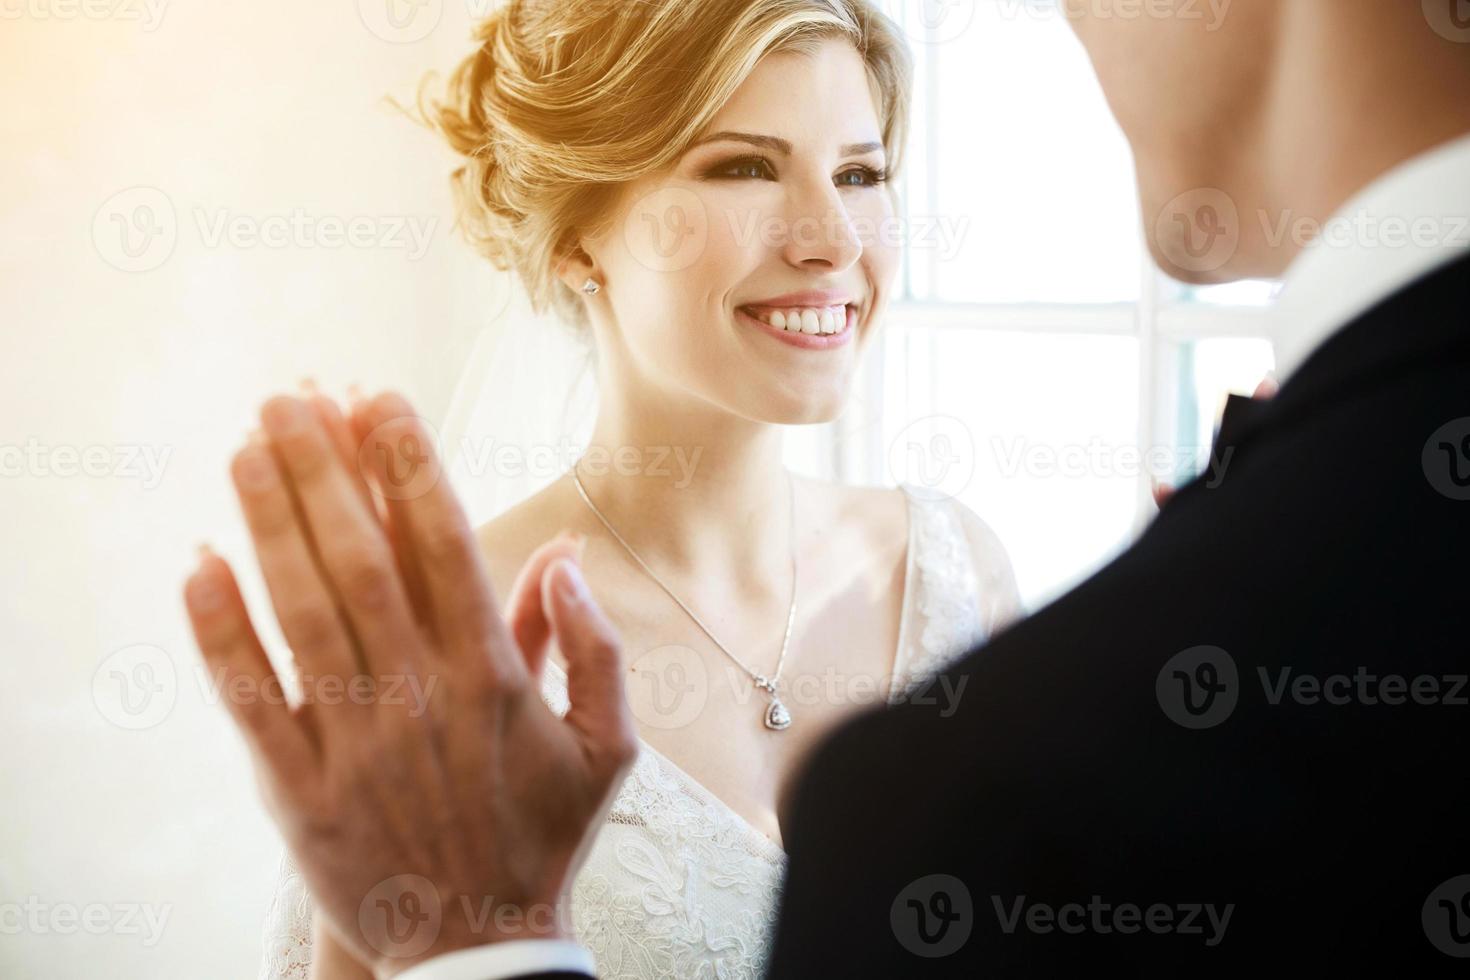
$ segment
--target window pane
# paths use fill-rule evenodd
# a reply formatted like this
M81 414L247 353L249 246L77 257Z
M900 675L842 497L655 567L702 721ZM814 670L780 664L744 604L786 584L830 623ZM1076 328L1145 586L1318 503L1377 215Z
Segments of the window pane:
M1024 598L1033 610L1088 573L1128 542L1137 504L1139 462L1128 455L1138 438L1137 343L1133 338L969 330L911 329L896 327L886 360L884 445L888 479L937 497L953 495L994 527L1010 553Z
M948 5L950 19L933 29L933 41L913 43L921 61L919 87L934 96L934 132L928 134L934 158L915 169L907 208L915 222L912 283L917 298L943 301L1080 303L1133 301L1138 297L1142 254L1136 191L1129 150L1104 101L1088 59L1063 16L1049 3L984 0ZM912 26L921 11L946 5L905 4L910 37L924 36ZM923 65L932 58L935 84L927 89ZM924 221L933 222L934 234L922 235Z
M1218 338L1189 342L1184 348L1180 406L1180 469L1178 480L1182 482L1201 472L1207 463L1215 432L1229 394L1251 395L1274 365L1274 354L1270 341L1262 339Z
M1228 306L1266 307L1273 303L1281 285L1277 280L1242 280L1237 282L1211 286L1193 286L1181 284L1179 298L1182 302Z

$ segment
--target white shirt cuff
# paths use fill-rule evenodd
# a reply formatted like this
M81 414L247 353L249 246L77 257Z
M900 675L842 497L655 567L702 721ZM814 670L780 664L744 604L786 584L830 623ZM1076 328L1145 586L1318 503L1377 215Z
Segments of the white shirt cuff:
M554 972L577 972L595 978L595 964L589 952L578 944L565 940L529 939L500 942L459 950L430 959L398 974L396 980L500 980L532 974Z

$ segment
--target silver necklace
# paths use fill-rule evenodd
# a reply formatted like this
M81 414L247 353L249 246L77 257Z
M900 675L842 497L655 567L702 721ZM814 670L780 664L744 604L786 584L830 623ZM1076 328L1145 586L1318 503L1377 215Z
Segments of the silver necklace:
M573 479L581 498L614 538L642 568L684 611L725 655L751 677L756 687L766 692L771 701L764 713L764 725L775 732L785 730L791 723L790 713L779 697L777 689L787 652L797 605L797 555L795 529L794 484L788 469L788 481L790 492L792 557L792 588L790 604L779 656L774 672L769 678L749 667L729 650L700 619L647 564L619 533L591 500L580 479L578 471L580 458L572 469Z

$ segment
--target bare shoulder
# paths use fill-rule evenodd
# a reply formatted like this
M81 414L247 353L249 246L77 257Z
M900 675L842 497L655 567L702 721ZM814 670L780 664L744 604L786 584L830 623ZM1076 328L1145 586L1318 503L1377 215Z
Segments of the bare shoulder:
M981 568L1002 569L1009 571L1010 565L1009 555L1000 536L991 525L969 507L958 500L949 500L950 504L962 527L970 544L971 552L976 557Z
M905 492L898 488L880 488L848 485L813 479L804 479L809 498L821 502L822 526L824 535L842 539L870 554L902 556L906 550L909 533L909 504Z
M559 480L475 528L475 536L485 560L496 595L504 599L524 563L536 549L566 529L587 531L580 519L580 508L571 506L576 500L567 491L564 480Z

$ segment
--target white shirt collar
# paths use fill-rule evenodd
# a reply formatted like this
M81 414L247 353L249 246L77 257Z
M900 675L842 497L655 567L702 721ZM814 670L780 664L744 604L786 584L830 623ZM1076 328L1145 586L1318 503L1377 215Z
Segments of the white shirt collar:
M1397 291L1443 265L1470 252L1470 136L1462 137L1419 155L1383 174L1353 197L1322 226L1322 233L1291 263L1272 316L1277 375L1284 381L1329 336ZM1290 220L1284 227L1292 234Z

